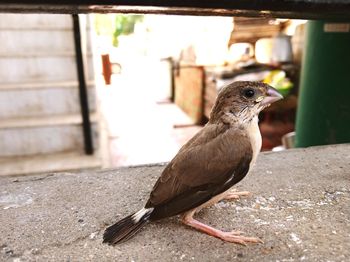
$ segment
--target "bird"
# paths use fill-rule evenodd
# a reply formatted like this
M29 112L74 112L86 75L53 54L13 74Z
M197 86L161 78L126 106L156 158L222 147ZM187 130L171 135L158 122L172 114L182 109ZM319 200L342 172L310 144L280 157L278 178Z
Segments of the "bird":
M256 237L247 237L238 231L222 231L198 221L194 217L200 210L224 199L238 198L250 192L232 192L231 187L241 181L251 170L261 149L262 140L258 124L258 114L272 103L284 98L276 89L262 82L242 81L237 81L222 87L218 94L207 124L184 145L180 149L173 159L168 163L153 187L148 200L143 208L108 227L103 234L103 243L114 245L123 242L133 237L146 223L178 215L184 224L202 232L228 242L245 245L249 243L258 243L263 241Z

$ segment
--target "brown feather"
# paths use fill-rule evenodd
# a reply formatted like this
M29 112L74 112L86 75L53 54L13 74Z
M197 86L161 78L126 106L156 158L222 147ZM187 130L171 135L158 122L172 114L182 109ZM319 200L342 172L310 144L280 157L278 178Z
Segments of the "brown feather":
M146 205L146 208L154 207L151 217L152 220L159 219L168 216L179 214L204 203L214 196L223 192L243 178L247 174L252 156L252 148L249 139L243 130L230 128L226 125L209 125L204 128L187 144L182 148L178 154L167 166L153 188L150 198Z

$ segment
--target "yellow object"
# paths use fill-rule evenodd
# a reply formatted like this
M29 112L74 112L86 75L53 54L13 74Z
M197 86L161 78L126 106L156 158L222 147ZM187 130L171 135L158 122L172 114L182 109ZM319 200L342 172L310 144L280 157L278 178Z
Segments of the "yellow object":
M293 83L286 77L286 73L282 70L274 70L270 72L263 81L265 83L270 85L275 88L284 96L288 95L288 94L293 86Z

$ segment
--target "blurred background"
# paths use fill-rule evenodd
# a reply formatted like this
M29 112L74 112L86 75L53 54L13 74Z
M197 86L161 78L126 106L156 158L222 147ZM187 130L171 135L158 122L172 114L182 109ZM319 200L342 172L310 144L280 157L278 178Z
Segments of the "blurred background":
M155 15L132 15L110 14L79 15L79 26L87 93L85 104L79 87L79 71L77 67L76 31L70 15L58 15L0 14L0 36L2 43L0 47L0 174L9 175L59 171L88 168L104 168L155 163L170 161L184 143L192 137L206 123L218 92L225 84L239 80L262 81L276 87L286 98L266 109L260 116L260 126L263 139L262 151L281 150L293 147L300 76L305 36L305 20L278 19ZM82 113L85 109L85 119Z

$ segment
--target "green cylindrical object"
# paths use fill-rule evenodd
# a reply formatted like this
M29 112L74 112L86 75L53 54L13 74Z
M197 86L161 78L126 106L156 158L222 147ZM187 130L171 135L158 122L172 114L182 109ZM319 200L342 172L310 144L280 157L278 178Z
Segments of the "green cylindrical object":
M303 63L301 77L298 107L296 125L296 134L295 147L302 147L350 142L350 28L349 30L350 23L336 23L321 21L308 21L306 29L306 45L304 51Z

